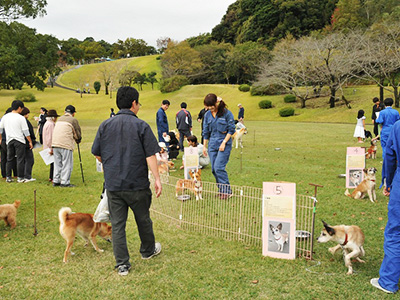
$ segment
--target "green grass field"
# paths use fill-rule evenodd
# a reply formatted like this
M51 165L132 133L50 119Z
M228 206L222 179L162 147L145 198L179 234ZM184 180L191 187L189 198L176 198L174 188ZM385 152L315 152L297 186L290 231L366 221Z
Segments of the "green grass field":
M377 191L378 203L371 203L368 199L356 200L344 196L345 181L337 176L345 172L346 147L358 146L353 135L357 110L361 108L365 109L368 122L373 97L379 93L375 86L350 88L345 90L353 108L350 110L342 106L329 110L326 97L308 103L316 108L300 109L298 103L291 104L296 108L296 117L279 118L278 109L289 104L283 104L283 96L263 97L251 97L249 93L238 92L237 86L219 85L186 86L182 90L169 94L162 94L147 87L141 92L140 101L143 105L138 116L149 122L155 131L155 114L163 98L169 99L172 104L167 112L171 129L181 101L187 102L189 111L195 116L202 107L202 100L207 93L212 92L222 96L237 116L237 103L241 102L245 108L246 123L249 133L244 137L243 164L240 170L240 151L233 149L227 169L232 184L261 187L262 182L274 180L296 182L298 194L313 194L310 182L323 185L318 194L316 232L321 229L321 219L331 224L356 224L362 228L366 236L366 264L354 263L355 275L347 276L341 254L332 257L327 249L333 244L316 244L313 262L297 259L293 261L279 260L263 257L259 248L185 231L158 218L153 218L156 238L163 246L163 253L149 261L142 261L138 250L140 244L133 216L129 216L127 235L133 268L128 277L120 278L113 269L114 261L111 245L98 238L99 246L106 251L100 255L90 247L84 248L82 239L76 239L73 250L76 254L64 265L62 260L65 243L58 231L58 210L64 206L70 206L74 212L94 212L98 203L103 181L102 174L95 172L95 162L90 150L98 125L109 116L109 107L116 107L114 95L112 99L103 94L80 96L73 92L57 88L35 93L39 101L25 104L32 110L31 119L38 114L39 107L55 108L60 114L68 103L77 107L76 116L84 130L81 151L86 184L81 181L78 153L74 153L74 169L71 180L78 187L71 189L54 188L47 182L48 170L35 150L35 162L33 174L37 181L25 184L0 182L1 204L20 199L22 203L18 213L18 227L12 231L0 221L0 299L65 299L76 298L89 299L98 298L125 299L129 298L208 299L370 299L385 298L384 294L370 286L369 279L377 276L383 255L383 232L387 218L387 198ZM17 91L0 90L0 111L6 111ZM37 193L38 236L33 235L33 209L34 189ZM258 102L264 98L272 99L274 108L267 110L258 110ZM379 148L378 159L367 161L367 166L374 166L378 169L377 182L380 182L381 152ZM202 175L204 181L214 181L209 168ZM200 123L194 123L194 133L200 136ZM183 176L181 170L172 174L178 177ZM367 125L368 130L372 130L372 125Z

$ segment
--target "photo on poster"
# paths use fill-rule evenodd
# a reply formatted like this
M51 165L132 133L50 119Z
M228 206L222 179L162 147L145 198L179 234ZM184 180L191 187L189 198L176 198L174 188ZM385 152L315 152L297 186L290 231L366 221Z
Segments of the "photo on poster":
M349 169L347 179L348 177L348 187L350 188L354 188L356 187L362 182L363 178L363 169Z
M290 222L282 222L269 220L268 224L269 231L268 238L268 251L276 252L281 253L288 254L290 247L290 235L292 234L290 231Z
M190 172L197 172L198 168L199 167L185 167L185 174L184 178L187 179L191 180L189 179L191 179Z

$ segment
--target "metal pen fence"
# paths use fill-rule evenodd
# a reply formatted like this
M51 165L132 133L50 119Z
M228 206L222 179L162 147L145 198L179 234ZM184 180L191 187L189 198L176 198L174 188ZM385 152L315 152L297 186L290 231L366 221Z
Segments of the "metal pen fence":
M158 198L153 198L151 212L155 215L175 225L179 225L183 229L225 239L238 241L248 245L262 247L262 189L253 187L231 185L232 197L225 199L220 199L218 186L214 183L202 181L202 198L197 201L193 190L187 186L182 190L177 191L176 186L179 178L161 174L161 179L163 187L162 195ZM302 195L297 195L296 204L296 244L297 256L312 260L315 210L316 202L315 197ZM151 181L153 186L153 177Z

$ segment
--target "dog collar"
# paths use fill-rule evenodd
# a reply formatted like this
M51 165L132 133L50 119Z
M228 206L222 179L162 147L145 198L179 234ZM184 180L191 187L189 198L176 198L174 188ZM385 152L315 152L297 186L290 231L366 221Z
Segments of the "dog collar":
M348 242L348 236L346 232L345 236L345 240L343 244L341 244L342 247L346 245Z
M370 181L371 181L375 182L376 180L371 179Z

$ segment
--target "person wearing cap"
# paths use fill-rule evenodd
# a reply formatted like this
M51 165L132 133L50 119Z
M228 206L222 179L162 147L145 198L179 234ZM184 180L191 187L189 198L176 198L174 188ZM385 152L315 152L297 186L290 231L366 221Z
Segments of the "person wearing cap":
M59 116L55 110L50 109L47 114L46 121L46 122L43 128L43 149L49 149L49 153L53 156L52 141L53 133L56 121ZM54 163L51 163L50 166L49 181L51 182L53 181L54 167Z
M54 167L53 186L70 187L74 187L74 185L70 183L70 179L73 167L73 152L75 143L81 143L81 129L79 123L75 118L76 110L74 106L68 105L65 110L65 114L59 118L55 125L52 138L52 146L54 158Z
M156 121L158 134L158 138L159 142L165 142L165 138L168 134L169 130L168 120L165 111L169 108L170 104L170 100L163 100L162 103L161 107L159 109L156 114Z
M6 134L7 153L6 176L6 182L12 182L11 173L12 166L15 156L17 160L17 174L18 178L16 182L20 183L25 182L24 176L25 168L25 149L26 145L25 136L31 150L33 147L32 141L30 135L28 126L25 118L20 115L21 112L24 107L24 103L19 100L14 100L11 105L12 111L2 117L0 124L0 137L5 130Z
M243 123L244 115L244 109L241 103L240 102L237 106L239 107L238 117L238 121L242 123Z
M157 140L150 126L145 122L137 117L140 107L138 91L132 87L125 86L118 89L116 102L119 110L115 117L107 119L100 125L91 150L92 154L103 164L105 187L107 193L112 229L112 238L113 250L119 275L124 276L128 275L131 266L129 253L126 238L126 224L129 208L133 211L141 242L140 251L142 259L149 259L161 253L161 244L155 241L152 222L149 211L151 204L152 195L148 173L149 169L153 175L156 197L160 197L162 190L160 176L158 171L156 155L160 150Z
M24 177L24 181L27 182L35 181L36 179L32 177L32 171L34 163L34 155L32 150L29 145L28 140L25 138L26 139L25 144L26 145L25 150L25 162ZM20 113L26 120L28 127L33 146L35 146L36 142L36 140L32 124L30 122L28 119L29 118L30 110L26 107L24 107Z
M184 147L183 142L185 137L187 137L191 135L192 127L192 118L190 112L186 110L187 106L186 102L182 102L180 106L181 110L176 114L176 125L180 135L179 138L179 147L180 151L184 151Z

